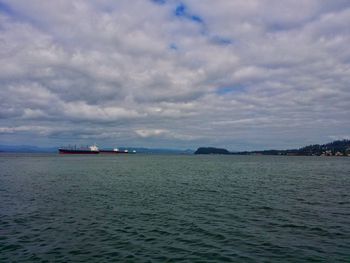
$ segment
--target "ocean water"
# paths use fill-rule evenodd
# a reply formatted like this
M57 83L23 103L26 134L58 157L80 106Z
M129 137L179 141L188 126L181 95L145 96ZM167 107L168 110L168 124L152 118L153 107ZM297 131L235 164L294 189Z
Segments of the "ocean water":
M36 155L14 154L0 154L0 262L246 262L350 262L350 158L314 157L243 156L128 155L108 156L61 156L57 154Z

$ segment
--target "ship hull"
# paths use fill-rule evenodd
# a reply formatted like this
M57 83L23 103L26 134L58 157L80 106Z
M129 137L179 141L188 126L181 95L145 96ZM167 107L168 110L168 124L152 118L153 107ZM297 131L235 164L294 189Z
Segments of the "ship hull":
M121 151L107 150L100 150L100 153L103 154L127 154L128 152Z
M83 150L75 150L63 149L59 149L59 153L62 154L99 154L99 151Z

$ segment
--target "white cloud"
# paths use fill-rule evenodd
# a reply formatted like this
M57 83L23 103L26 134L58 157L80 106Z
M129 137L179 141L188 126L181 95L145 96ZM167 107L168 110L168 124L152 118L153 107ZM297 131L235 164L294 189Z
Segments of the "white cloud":
M169 132L169 131L161 129L151 129L145 130L147 129L143 129L141 130L136 130L135 133L140 136L144 138L151 137L156 137L162 135L163 135Z
M8 11L0 11L0 62L2 66L0 73L0 124L2 133L12 134L19 140L27 142L36 135L45 135L55 143L96 140L127 145L188 148L208 144L228 147L232 150L259 147L291 147L311 142L321 142L337 136L344 137L349 132L350 66L350 50L348 46L350 39L350 5L348 1L282 1L272 0L228 1L188 0L182 1L188 13L201 19L200 23L188 17L175 17L175 10L180 1L167 1L163 4L143 0L127 1L64 1L52 2L13 0L4 0Z

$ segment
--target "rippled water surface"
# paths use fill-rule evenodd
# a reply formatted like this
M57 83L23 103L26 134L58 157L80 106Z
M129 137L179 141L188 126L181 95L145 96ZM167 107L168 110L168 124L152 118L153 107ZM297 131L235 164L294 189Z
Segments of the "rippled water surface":
M179 261L198 262L350 262L350 158L235 156L194 156L138 155L98 156L20 155L2 155L0 157L0 262L175 262Z

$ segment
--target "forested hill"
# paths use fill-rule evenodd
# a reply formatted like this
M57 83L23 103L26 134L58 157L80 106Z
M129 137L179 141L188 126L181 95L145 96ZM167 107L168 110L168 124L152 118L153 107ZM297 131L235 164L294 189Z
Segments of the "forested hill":
M340 140L336 141L333 141L333 142L321 145L318 144L312 145L307 146L299 149L298 152L299 153L303 155L320 155L325 154L329 155L330 154L334 155L338 153L339 154L340 153L344 155L350 154L350 140Z
M271 150L243 152L236 152L231 154L240 154L249 155L253 154L272 155L288 155L311 156L315 155L318 156L335 156L333 155L342 156L350 156L350 140L338 140L330 143L319 145L321 144L309 145L298 149L280 150Z
M220 148L208 147L201 147L197 149L194 154L231 154L228 150Z
M272 150L254 151L234 152L230 152L225 149L209 147L202 147L198 148L195 154L226 154L249 155L288 155L311 156L315 155L318 156L350 156L350 140L338 140L330 143L320 145L320 144L311 145L303 147L298 149L280 150Z

